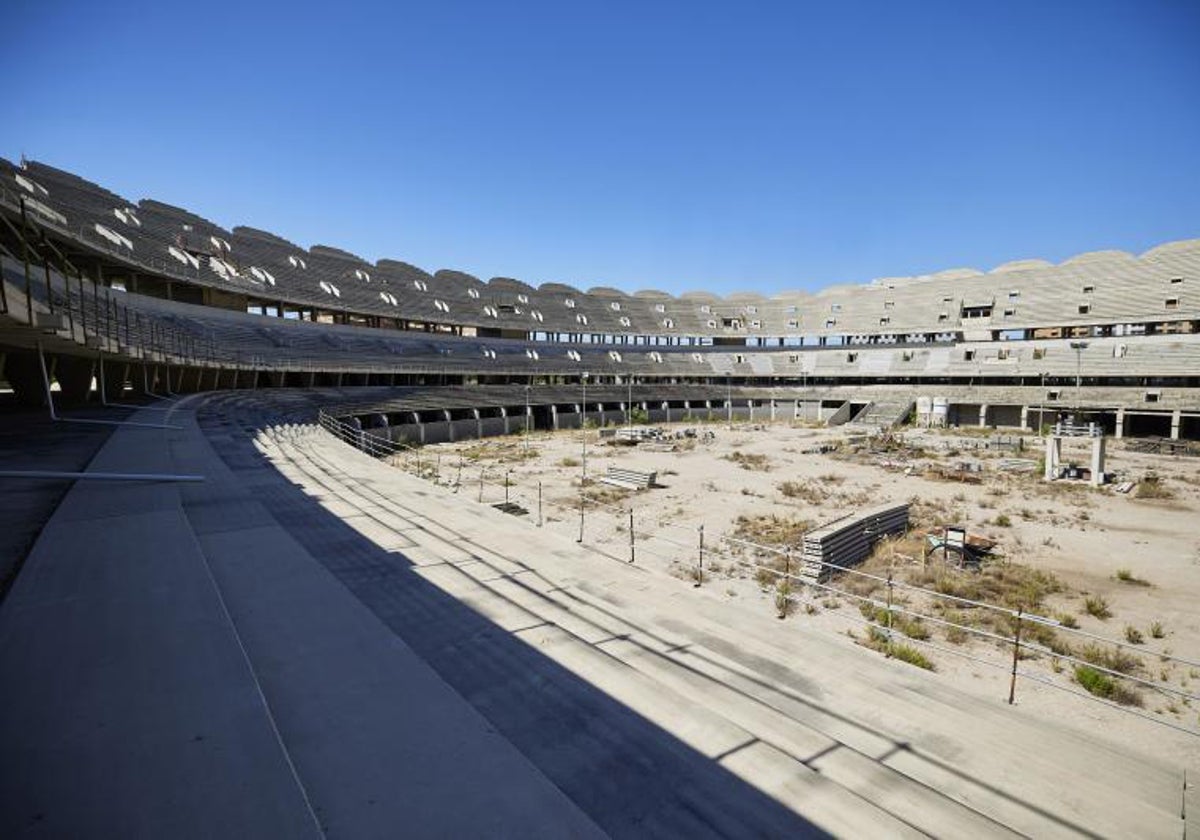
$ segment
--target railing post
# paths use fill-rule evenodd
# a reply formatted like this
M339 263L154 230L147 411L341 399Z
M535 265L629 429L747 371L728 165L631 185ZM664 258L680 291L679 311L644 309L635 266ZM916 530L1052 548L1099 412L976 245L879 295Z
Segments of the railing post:
M1008 702L1011 706L1015 701L1015 688L1018 669L1020 642L1022 608L1018 607L1016 618L1014 633L1013 655Z
M892 632L893 620L892 613L894 585L892 572L889 570L887 581L887 636L889 644L892 640Z
M583 543L584 532L585 510L585 488L581 481L579 497L579 535L576 541L579 543Z
M629 532L630 554L629 564L633 564L635 561L635 542L634 519L634 513L632 505L629 510Z

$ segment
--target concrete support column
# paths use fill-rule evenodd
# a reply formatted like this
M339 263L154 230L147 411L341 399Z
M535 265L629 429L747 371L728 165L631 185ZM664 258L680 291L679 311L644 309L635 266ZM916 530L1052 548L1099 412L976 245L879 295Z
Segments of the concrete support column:
M776 419L777 409L777 401L773 399L770 402L770 419L773 423Z
M1045 468L1044 466L1044 479L1048 481L1053 479L1057 473L1057 467L1061 457L1061 439L1051 435L1046 438Z
M155 392L158 378L158 372L156 366L143 364L141 365L131 365L129 373L133 389L136 394L144 396Z
M1030 410L1028 406L1022 406L1020 416L1020 425L1022 429L1030 429L1029 420L1029 416Z
M559 424L557 406L552 404L550 405L551 421L551 428L556 431L559 429Z
M126 362L114 360L105 360L101 362L103 366L105 391L104 395L105 401L112 402L120 400L123 395L125 383L129 366Z
M664 401L662 404L662 408L666 411L666 422L669 423L671 422L671 411L669 402Z
M1115 423L1115 437L1118 439L1123 439L1125 432L1125 425L1126 419L1125 410L1123 407L1117 409Z
M1180 438L1180 434L1182 422L1182 411L1178 409L1173 411L1171 417L1171 426L1170 439L1177 440Z
M511 433L509 421L509 416L506 407L501 406L500 409L503 422L503 426L505 434Z
M455 442L456 438L456 431L452 420L451 411L443 408L442 413L447 426L447 436L448 442Z
M1105 438L1101 436L1093 438L1091 465L1091 478L1090 482L1092 486L1101 486L1104 481L1105 455Z
M481 414L478 408L473 408L472 412L477 425L477 439L482 439L483 435L482 421Z
M986 404L980 404L979 411L978 426L981 428L987 428L987 417L989 406Z

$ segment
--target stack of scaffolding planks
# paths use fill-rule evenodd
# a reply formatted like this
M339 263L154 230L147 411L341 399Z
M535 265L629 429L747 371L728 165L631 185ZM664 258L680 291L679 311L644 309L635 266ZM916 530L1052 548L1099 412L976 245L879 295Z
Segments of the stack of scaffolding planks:
M892 503L847 516L804 535L802 561L799 573L802 578L817 582L827 580L833 570L832 566L846 567L856 565L866 558L877 540L885 536L904 531L908 525L909 505Z

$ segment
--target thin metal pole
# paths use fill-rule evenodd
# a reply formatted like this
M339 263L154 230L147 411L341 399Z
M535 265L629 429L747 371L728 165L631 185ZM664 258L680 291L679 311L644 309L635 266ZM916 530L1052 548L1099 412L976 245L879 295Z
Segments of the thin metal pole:
M629 508L629 533L630 555L629 563L633 564L636 558L635 549L634 513L632 507Z
M1016 621L1014 635L1013 655L1008 702L1011 706L1015 701L1015 688L1017 676L1020 645L1021 620L1023 607L1018 607L1016 615Z
M694 588L700 588L702 584L703 576L704 546L704 526L702 523L698 528L699 535L698 552L698 570L694 584Z
M481 504L483 500L484 484L484 477L485 467L481 467L480 474L478 500Z
M455 493L457 493L461 486L461 481L463 462L463 457L460 451L460 456L455 483Z
M892 616L893 596L894 585L893 584L893 576L891 570L889 570L887 581L887 633L888 641L891 642L892 638L892 632L893 620Z
M538 481L538 514L537 527L543 527L542 499L542 482Z
M509 490L510 486L510 470L506 469L505 474L504 484L505 494L505 504L508 505L510 500Z
M584 531L585 503L584 488L581 484L579 499L580 506L579 507L579 535L576 541L579 543L583 543Z

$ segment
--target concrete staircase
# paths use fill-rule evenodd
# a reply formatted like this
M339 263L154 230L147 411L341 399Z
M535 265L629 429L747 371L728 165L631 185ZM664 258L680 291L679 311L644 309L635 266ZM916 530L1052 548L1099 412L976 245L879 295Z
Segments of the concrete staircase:
M877 400L871 402L850 420L847 427L867 428L872 429L889 428L902 424L911 414L915 406L915 400L896 399L894 400Z

